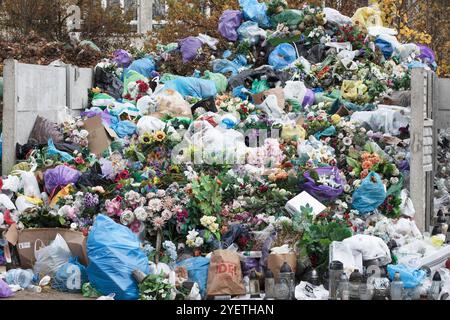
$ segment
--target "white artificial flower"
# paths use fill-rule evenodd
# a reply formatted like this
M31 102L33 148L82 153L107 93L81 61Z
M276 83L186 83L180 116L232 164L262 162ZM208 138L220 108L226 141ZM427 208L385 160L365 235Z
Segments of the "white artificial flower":
M203 245L204 241L203 238L199 237L198 236L195 240L195 244L194 242L195 247L199 247Z
M134 210L134 214L136 218L136 219L142 222L146 221L148 217L148 214L144 207L138 207Z

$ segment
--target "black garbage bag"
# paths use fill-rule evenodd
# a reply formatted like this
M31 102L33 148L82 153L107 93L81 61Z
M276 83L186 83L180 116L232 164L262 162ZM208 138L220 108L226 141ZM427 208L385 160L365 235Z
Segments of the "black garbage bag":
M322 44L317 44L311 47L308 46L300 43L296 43L297 48L299 53L299 55L304 57L312 64L317 64L322 62L327 56L327 55L329 48Z
M263 76L265 76L270 87L274 88L279 81L284 88L286 81L291 79L292 75L284 71L275 70L270 66L264 65L258 68L246 70L242 72L237 75L230 78L228 82L229 89L232 90L237 87L244 86L248 89L250 89L253 81L259 79Z
M123 83L117 76L110 72L102 68L98 67L96 69L95 67L94 82L95 82L94 87L98 87L111 96L116 99L120 99L122 97L123 89Z
M26 160L28 156L32 150L38 150L45 146L46 145L34 143L27 143L22 145L18 143L16 145L16 159L19 160Z
M194 114L197 108L202 108L207 111L210 111L216 113L217 111L217 109L215 103L215 98L213 97L209 97L211 98L204 99L194 104L191 108L192 114Z
M42 144L46 144L50 138L56 143L61 143L64 139L63 135L57 124L44 118L40 116L37 116L32 130L30 134L28 139L28 143Z
M222 249L223 249L221 243L215 236L210 233L209 238L206 238L205 235L205 231L207 230L200 230L198 235L205 239L205 244L209 246L211 249L211 251Z
M222 248L225 249L232 245L239 237L244 236L248 236L249 234L249 229L247 225L241 224L231 224L228 231L222 238Z
M90 170L82 174L77 183L78 186L92 187L99 186L103 186L111 184L111 181L103 176L102 174L101 165L97 162L92 166Z
M82 152L82 148L79 145L70 143L55 143L55 147L60 151L66 152L70 154L73 154L75 150L76 151L80 153Z

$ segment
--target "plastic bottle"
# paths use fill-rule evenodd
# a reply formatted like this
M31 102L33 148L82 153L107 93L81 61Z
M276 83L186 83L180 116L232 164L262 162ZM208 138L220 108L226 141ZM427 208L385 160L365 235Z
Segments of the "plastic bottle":
M363 279L363 275L360 273L358 269L355 269L351 274L349 278L349 287L350 299L354 300L358 300L359 298L359 289L361 285Z
M347 276L345 272L343 272L340 277L339 281L338 288L337 298L340 300L349 300L350 296L349 291L349 281Z
M333 261L330 263L329 270L329 299L332 300L336 300L337 298L337 291L340 278L340 277L343 272L343 266L342 262L338 261Z
M12 269L12 270L7 271L5 280L8 284L13 285L18 285L22 288L28 288L33 280L34 276L34 274L32 270L28 269L29 270L17 269Z
M26 290L31 291L36 293L40 293L42 292L42 288L39 286L33 285L29 285L26 289Z
M391 300L403 300L403 292L404 290L403 281L401 281L400 274L399 272L396 272L394 276L394 278L391 284L390 292L391 294Z
M441 289L441 277L439 272L435 272L435 273L432 280L432 284L430 289L429 298L432 300L438 300L439 298L440 293Z

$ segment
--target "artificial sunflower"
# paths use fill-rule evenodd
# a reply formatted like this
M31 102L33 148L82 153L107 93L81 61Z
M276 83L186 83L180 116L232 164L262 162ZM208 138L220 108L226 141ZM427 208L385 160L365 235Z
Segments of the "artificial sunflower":
M142 144L147 144L145 145L151 144L153 140L153 136L149 133L147 132L145 133L139 137L139 139Z
M157 131L153 136L156 141L161 142L166 138L166 134L162 131Z

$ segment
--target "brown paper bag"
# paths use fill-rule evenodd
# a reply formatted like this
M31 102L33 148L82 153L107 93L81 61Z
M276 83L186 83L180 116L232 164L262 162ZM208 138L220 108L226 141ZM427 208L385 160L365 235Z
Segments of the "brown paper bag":
M256 105L262 104L266 98L270 95L275 95L277 98L278 105L281 110L284 110L285 106L285 98L284 93L282 88L276 88L270 89L257 94L253 95L252 96Z
M87 265L88 261L86 249L86 238L82 233L68 229L56 228L39 228L35 229L25 229L19 232L17 244L17 249L19 254L20 264L23 269L33 268L34 262L35 262L34 245L36 240L40 238L45 245L49 245L51 241L53 241L58 233L63 237L70 249L72 256L78 257L78 261L83 265Z
M270 269L274 275L275 280L277 281L279 277L279 272L281 267L285 261L288 263L294 273L296 272L297 261L297 257L295 253L290 253L288 254L270 254L268 257L267 265L268 269Z
M211 256L208 275L207 290L207 296L226 295L244 295L246 291L243 283L243 279L240 261L238 254L229 250L215 250Z

